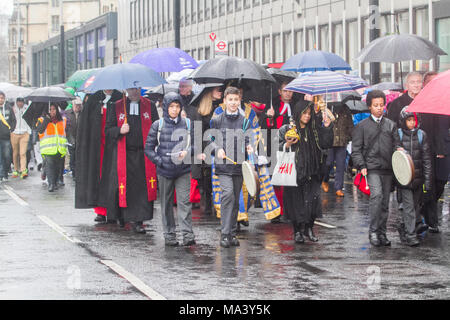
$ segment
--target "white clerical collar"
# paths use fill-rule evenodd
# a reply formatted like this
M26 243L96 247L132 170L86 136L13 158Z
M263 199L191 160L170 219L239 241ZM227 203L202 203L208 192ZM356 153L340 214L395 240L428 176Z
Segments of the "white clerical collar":
M110 100L112 96L110 95L106 95L106 97L103 101L103 104L106 105Z
M284 106L280 113L282 115L284 115L287 110L288 113L288 117L291 117L292 116L290 104L288 103L284 103Z
M226 114L229 115L238 115L239 114L239 110L236 110L236 111L232 113L227 110L226 109Z
M377 118L373 115L371 115L373 120L378 123L381 122L381 121L383 117L382 115L380 118Z
M139 115L139 102L130 102L130 115Z

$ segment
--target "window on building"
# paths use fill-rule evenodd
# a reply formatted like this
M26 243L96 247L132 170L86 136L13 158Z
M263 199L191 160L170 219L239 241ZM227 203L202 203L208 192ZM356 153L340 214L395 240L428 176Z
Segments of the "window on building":
M304 48L303 47L303 31L301 30L295 32L295 48L294 53L297 54L302 52L306 49Z
M263 56L263 63L266 64L271 63L271 53L272 55L271 48L271 40L270 36L266 36L264 37Z
M281 62L283 61L282 52L282 45L283 47L282 39L280 34L276 34L274 35L273 36L273 49L274 55L272 63L273 62Z
M450 52L450 18L444 18L436 20L436 27L437 45L441 48L448 53ZM439 56L439 68L438 68L440 72L445 71L450 69L450 56Z
M61 0L52 0L52 7L57 8L55 7L59 7L59 4Z
M330 50L329 45L329 26L327 25L323 25L319 27L319 50L328 51Z
M261 52L262 54L261 45L261 40L258 36L258 38L254 38L253 55L253 60L261 64L262 64L262 59Z
M307 30L307 49L310 50L317 49L317 42L315 28L310 28L308 29ZM341 32L342 34L342 31Z
M253 57L251 55L252 48L251 41L250 39L246 39L244 42L244 55L243 57L247 59L253 59Z
M354 71L359 69L359 63L356 59L359 53L358 43L358 21L356 20L354 21L349 21L347 25L347 43L348 62Z
M205 1L208 1L206 0L198 0L198 22L203 22L204 18Z
M342 23L338 23L333 25L333 52L341 57L343 57L344 53L343 32L343 28Z
M53 15L51 19L52 23L52 32L58 32L60 27L59 19L59 15Z
M285 61L291 57L293 56L293 45L292 43L293 41L291 32L287 32L283 34L284 40L284 57L282 57L282 60Z

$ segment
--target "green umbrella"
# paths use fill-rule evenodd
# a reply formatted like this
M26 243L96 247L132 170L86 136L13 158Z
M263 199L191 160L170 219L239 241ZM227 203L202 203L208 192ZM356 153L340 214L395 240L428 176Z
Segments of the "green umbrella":
M77 89L83 85L83 83L97 71L101 69L99 68L95 68L97 69L92 69L80 70L76 71L68 80L65 84L67 88L68 87L71 87Z

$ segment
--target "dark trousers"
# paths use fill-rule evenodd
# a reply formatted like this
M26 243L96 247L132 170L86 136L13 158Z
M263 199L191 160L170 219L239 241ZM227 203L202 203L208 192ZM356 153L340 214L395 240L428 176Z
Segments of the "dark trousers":
M45 155L45 171L47 176L48 184L52 184L56 185L57 181L61 179L61 173L64 167L64 163L60 153L55 154L57 155Z
M370 233L386 234L387 226L387 222L389 214L389 203L392 181L392 175L385 175L374 173L369 172L367 177L367 181L370 189L369 212L370 223L369 230Z
M197 179L202 199L204 203L204 212L208 214L212 213L213 204L212 197L212 186L211 167L202 167L201 170L202 174L200 179Z
M7 178L10 170L11 169L12 153L11 143L9 139L8 140L4 140L0 139L0 178Z
M221 231L222 235L229 235L236 236L237 232L237 221L239 210L239 200L243 182L243 177L239 176L219 175L220 185L222 191L220 208L221 214Z
M347 149L346 147L334 147L328 150L328 155L326 165L327 169L324 181L327 182L329 181L329 173L333 166L336 162L335 183L334 181L335 191L343 190L344 182L344 176L346 163Z
M416 190L398 188L398 193L400 193L403 201L403 210L399 219L400 224L404 224L406 232L410 235L414 235L415 231L416 223L421 220L420 211L420 204L422 196L422 189L420 188L414 189Z
M75 177L75 158L75 146L68 146L68 149L70 158L69 163L70 169L72 172L72 176Z

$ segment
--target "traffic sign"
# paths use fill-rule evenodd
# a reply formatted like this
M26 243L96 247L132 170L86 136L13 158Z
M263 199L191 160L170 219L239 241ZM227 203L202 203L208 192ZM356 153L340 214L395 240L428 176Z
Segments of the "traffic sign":
M214 42L216 40L217 36L215 33L211 33L209 36L212 42L213 41Z
M228 53L228 41L220 40L216 42L215 48L215 52L218 53Z

